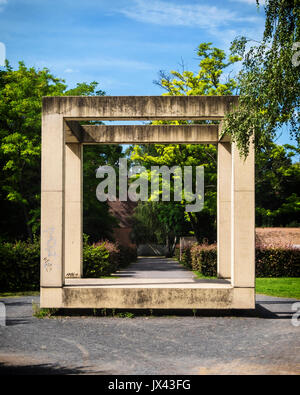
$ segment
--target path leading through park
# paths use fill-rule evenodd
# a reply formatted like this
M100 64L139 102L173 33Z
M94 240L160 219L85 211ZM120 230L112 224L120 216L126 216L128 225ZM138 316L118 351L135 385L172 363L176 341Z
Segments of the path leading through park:
M170 279L187 282L195 282L195 276L191 271L187 270L175 260L162 257L139 257L137 261L133 263L128 267L119 271L116 275L121 278L144 279Z

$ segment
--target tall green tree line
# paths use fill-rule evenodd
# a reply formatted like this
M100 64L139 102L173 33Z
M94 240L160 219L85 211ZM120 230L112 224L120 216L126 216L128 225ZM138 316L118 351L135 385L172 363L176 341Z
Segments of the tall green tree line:
M48 69L38 70L33 67L27 67L21 62L15 71L7 62L5 68L0 70L0 191L1 213L0 221L1 233L1 238L8 239L23 239L30 238L39 233L40 217L40 176L41 140L41 108L43 96L84 95L105 95L102 90L97 89L97 82L85 83L78 83L75 88L69 89L63 80L53 76ZM121 151L121 146L98 146L96 147L86 147L84 151L84 227L86 232L92 235L93 239L108 237L114 222L108 211L107 204L98 202L95 197L96 169L105 162L116 161Z

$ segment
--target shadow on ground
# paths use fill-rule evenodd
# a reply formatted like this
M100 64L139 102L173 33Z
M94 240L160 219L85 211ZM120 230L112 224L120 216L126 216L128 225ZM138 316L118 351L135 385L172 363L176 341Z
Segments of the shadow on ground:
M276 305L281 306L283 302L268 301L260 303L257 303L255 309L251 310L243 310L233 309L229 310L199 309L176 309L172 310L168 309L60 309L52 315L54 316L61 317L96 317L123 318L146 317L161 317L159 318L181 317L251 317L267 319L290 319L294 313L292 310L284 311L282 309L276 309ZM272 304L272 311L263 305ZM285 302L290 304L292 302Z
M87 372L86 368L81 367L75 368L67 368L52 364L45 364L23 365L7 365L0 362L0 375L70 375L86 374Z

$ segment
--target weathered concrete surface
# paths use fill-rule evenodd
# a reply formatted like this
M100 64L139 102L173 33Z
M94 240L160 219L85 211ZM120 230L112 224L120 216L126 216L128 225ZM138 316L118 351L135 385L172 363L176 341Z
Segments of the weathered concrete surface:
M63 282L64 221L64 178L65 150L63 124L63 117L58 114L47 114L43 113L42 120L42 147L41 170L41 271L41 286L61 287Z
M82 206L83 202L82 189L82 155L82 145L77 143L72 143L70 144L65 144L65 191L64 198L65 202L64 219L64 226L65 230L64 235L64 271L65 277L74 278L82 277L83 269L83 239Z
M62 294L62 305L66 308L109 308L142 309L146 308L157 309L183 309L202 308L211 309L218 308L223 309L230 308L233 304L233 300L234 290L229 288L161 288L156 287L154 288L132 288L77 287L64 287Z
M234 288L227 284L217 286L213 283L211 284L207 283L188 286L179 284L174 285L162 286L160 284L150 287L143 284L138 286L98 286L83 285L75 286L65 286L62 288L41 288L41 307L46 308L89 308L134 309L139 309L143 308L154 309L254 309L254 288Z
M43 111L45 114L56 113L71 120L90 119L106 119L110 120L135 119L153 120L166 119L170 120L175 119L187 120L198 119L222 119L233 107L238 105L238 96L102 96L68 96L60 97L43 97Z
M82 224L81 141L86 138L88 144L107 142L120 143L135 140L140 143L155 142L200 142L212 142L212 137L219 140L219 129L214 126L199 126L176 127L164 126L154 129L150 126L133 128L125 126L110 127L85 127L73 122L80 120L107 119L115 120L122 119L179 119L191 120L202 119L222 121L226 113L238 104L238 96L175 96L85 97L43 97L42 149L41 260L41 306L46 307L65 307L160 308L254 308L254 151L250 149L250 154L245 162L241 160L233 143L231 153L231 193L230 197L231 213L231 247L228 242L222 244L219 265L219 270L225 261L226 271L224 277L228 276L229 261L227 256L231 256L231 285L211 282L188 285L169 285L134 287L109 287L102 283L95 286L65 284L65 277L74 278L80 277L82 271L81 258L82 251L81 234ZM229 220L224 221L226 208L223 204L219 204L219 233L228 232ZM76 202L69 197L73 195L77 195ZM101 139L98 132L105 129ZM228 172L230 166L227 159Z
M82 143L87 144L101 143L104 144L123 144L158 143L193 143L214 144L218 143L218 125L83 125L81 135L77 135Z
M250 142L249 149L249 154L245 160L241 157L236 144L232 144L231 150L232 158L231 193L231 272L232 284L236 287L255 287L255 153L254 144ZM223 231L221 227L220 232Z
M0 373L47 374L87 374L91 373L106 374L294 374L300 374L300 327L293 326L291 322L293 300L262 296L257 296L257 309L250 314L244 311L233 314L229 312L207 312L203 314L186 316L178 315L174 312L165 312L166 316L151 316L149 311L132 319L88 316L58 317L51 319L39 319L32 317L32 299L38 304L39 297L7 298L0 299L6 305L7 317L7 327L0 327Z
M219 143L217 149L218 158L217 161L218 170L217 185L217 250L218 251L217 258L217 272L219 278L231 278L231 202L232 166L231 143Z

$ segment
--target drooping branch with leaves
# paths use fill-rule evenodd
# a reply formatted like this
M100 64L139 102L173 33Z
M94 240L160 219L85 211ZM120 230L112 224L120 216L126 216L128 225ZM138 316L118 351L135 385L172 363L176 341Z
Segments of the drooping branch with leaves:
M231 54L243 57L243 65L238 77L238 92L240 96L238 108L226 117L224 124L224 132L230 134L239 147L241 155L246 156L248 153L249 143L254 140L257 147L266 145L275 138L280 127L285 126L289 129L290 135L299 145L300 137L299 115L300 85L300 61L294 61L297 56L296 49L300 50L300 0L266 0L263 8L261 1L257 0L257 5L265 11L266 20L264 34L260 43L255 43L247 37L237 37L233 42L231 48Z

